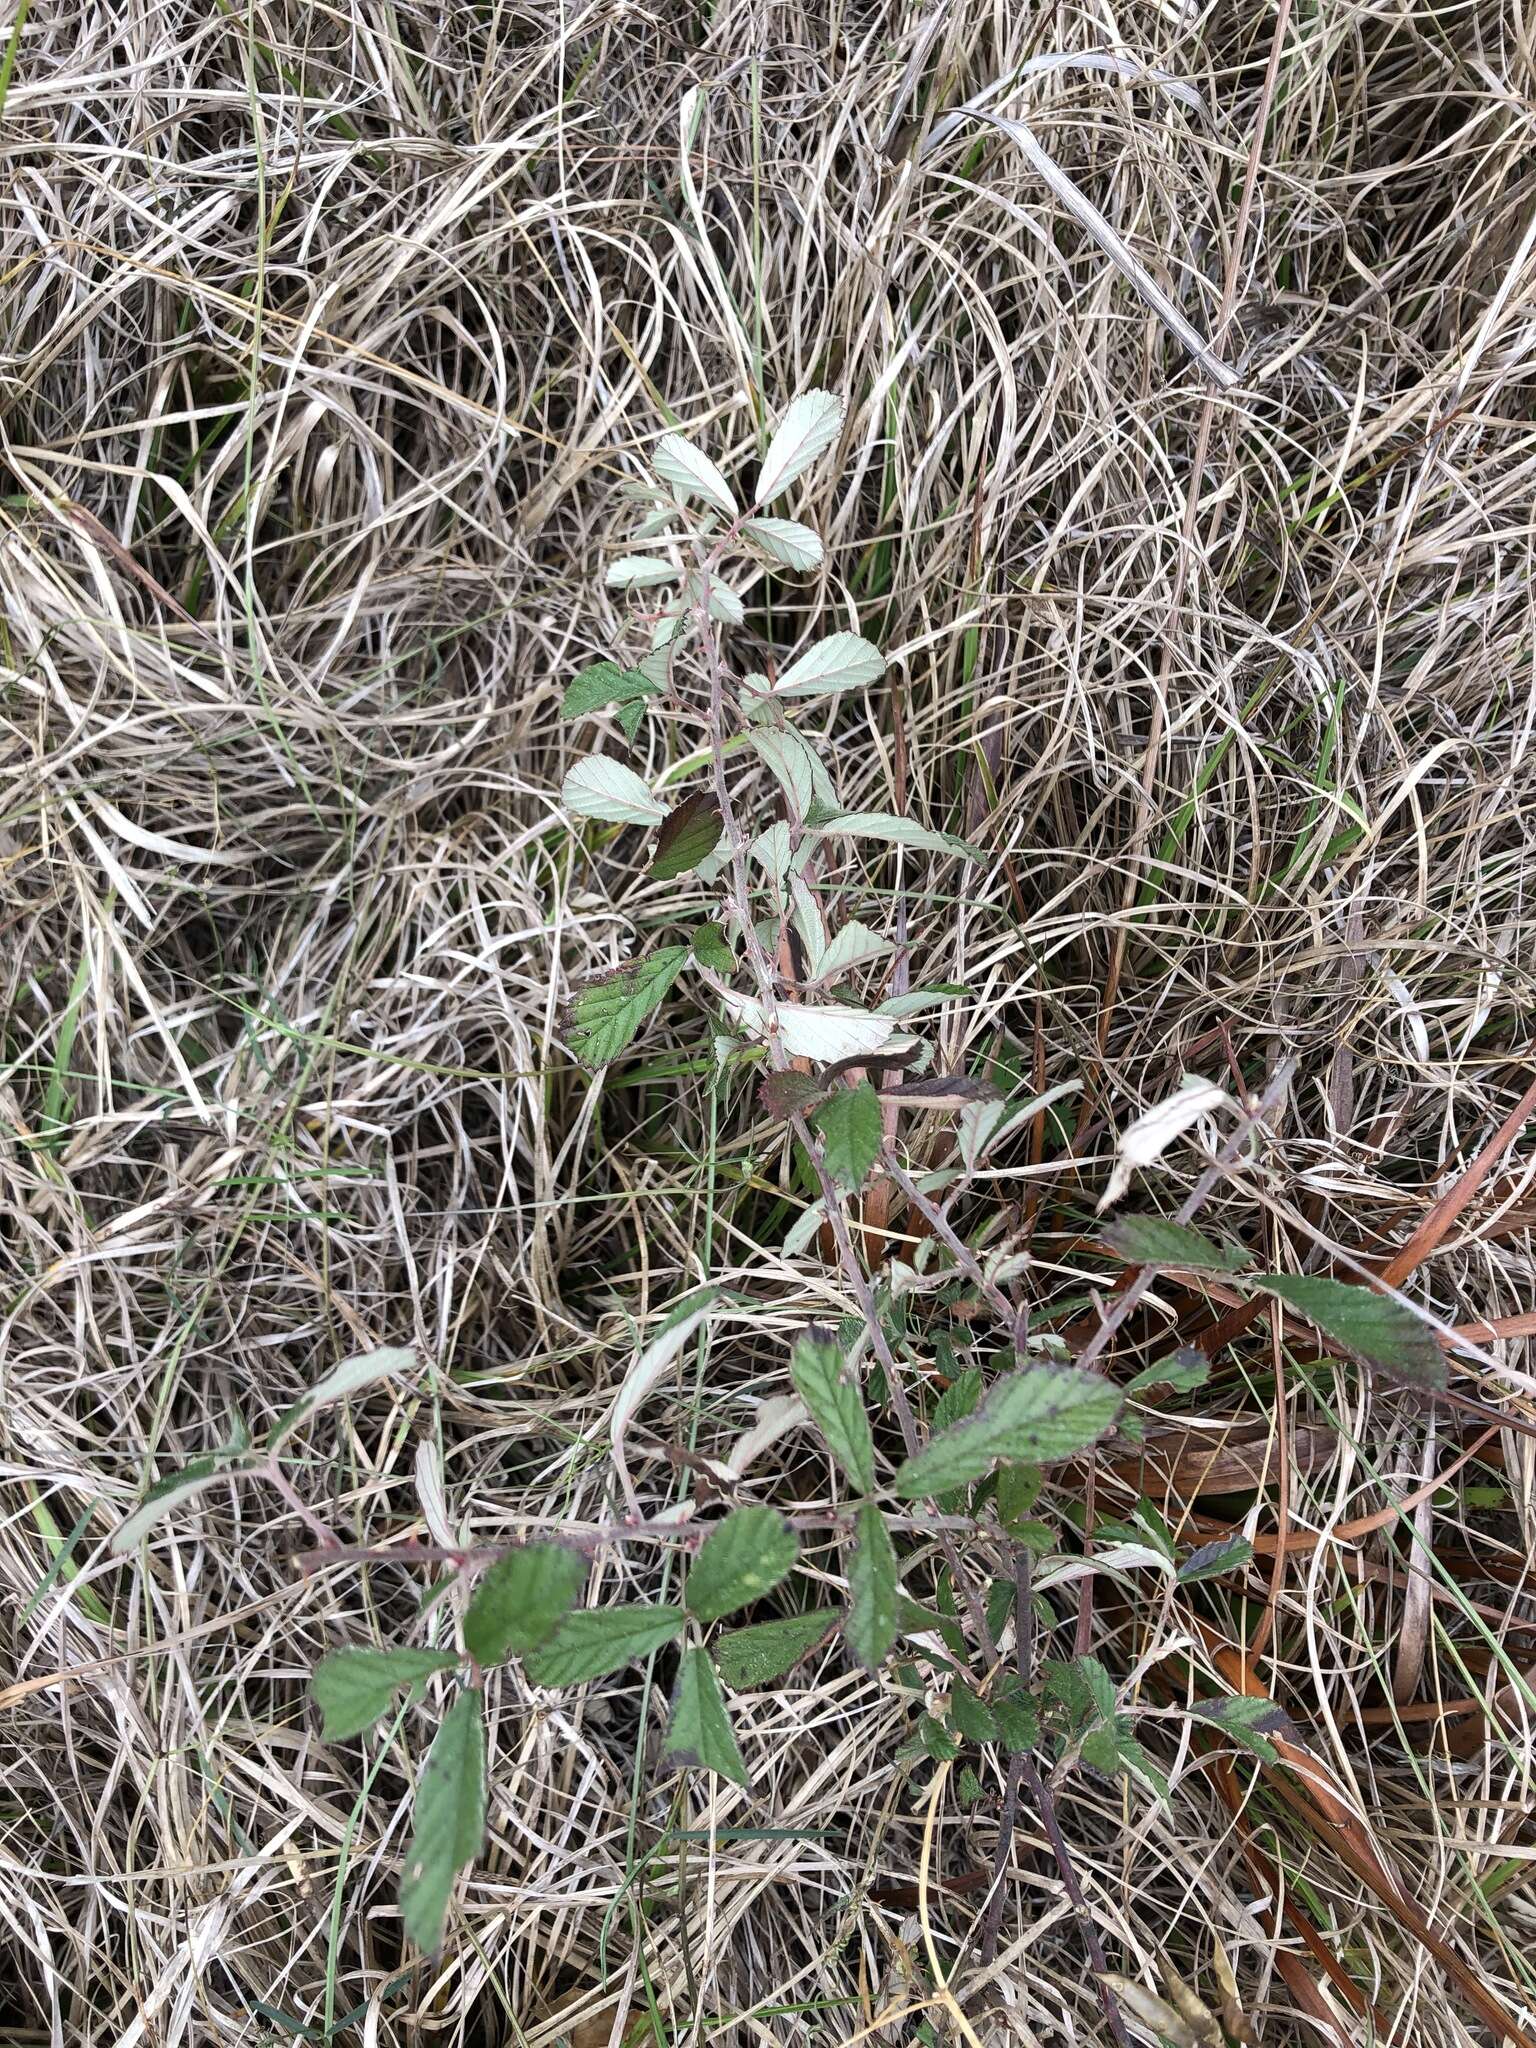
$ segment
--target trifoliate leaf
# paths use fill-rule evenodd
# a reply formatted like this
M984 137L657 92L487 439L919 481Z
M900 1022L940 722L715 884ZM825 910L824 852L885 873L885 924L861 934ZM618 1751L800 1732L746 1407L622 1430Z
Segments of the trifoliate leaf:
M611 1673L663 1646L682 1632L687 1622L682 1609L673 1606L636 1604L569 1614L558 1624L552 1636L524 1659L527 1676L536 1685L553 1688L579 1684Z
M753 501L757 506L769 503L786 491L837 440L844 413L843 401L823 390L812 390L792 401L771 440L759 474Z
M640 777L624 764L606 756L591 756L573 765L562 783L562 802L573 814L607 822L649 825L659 823L667 817L666 809Z
M1430 1389L1443 1389L1447 1383L1447 1367L1436 1333L1401 1302L1368 1289L1323 1276L1255 1275L1255 1283L1365 1360L1415 1385Z
M1123 1401L1118 1389L1095 1373L1064 1367L1037 1366L1026 1369L997 1382L975 1414L936 1437L897 1470L894 1489L907 1499L944 1491L983 1476L998 1458L1038 1466L1069 1457L1089 1448L1113 1425Z
M816 1610L810 1613L780 1618L728 1632L715 1640L714 1649L718 1672L733 1689L769 1683L782 1676L814 1648L841 1617L833 1610Z
M885 1519L874 1505L859 1508L855 1521L856 1544L847 1562L850 1600L846 1631L848 1643L858 1661L869 1671L876 1671L893 1646L898 1630L898 1569L895 1549Z
M671 1700L669 1723L662 1755L662 1761L712 1771L748 1789L751 1781L733 1735L714 1668L703 1648L692 1647L682 1656Z
M748 1507L734 1511L712 1529L689 1569L685 1592L688 1609L700 1621L714 1621L753 1602L776 1587L793 1567L799 1548L798 1539L783 1517L767 1507Z
M633 1040L646 1020L660 1005L689 958L688 946L664 946L610 975L586 983L575 991L564 1015L564 1030L576 1058L594 1072L619 1056Z
M486 1811L485 1748L481 1692L465 1689L443 1720L424 1766L415 1799L413 1836L400 1889L400 1907L407 1937L420 1949L432 1955L441 1946L444 1921L457 1874L478 1857L484 1836Z
M322 1736L327 1740L344 1740L366 1729L387 1710L396 1691L404 1686L417 1684L433 1674L455 1668L459 1660L453 1653L402 1648L390 1650L350 1649L328 1654L316 1665L310 1676L310 1691L322 1714Z
M823 1141L823 1162L832 1179L843 1187L857 1188L865 1182L879 1155L883 1139L882 1111L874 1087L867 1081L837 1089L812 1119Z
M659 880L671 879L697 869L714 851L721 837L721 814L718 802L709 791L699 790L690 794L668 814L658 835L650 867L652 877Z
M469 1654L482 1666L496 1665L511 1655L523 1655L547 1640L579 1595L586 1576L586 1562L575 1552L555 1543L534 1543L513 1552L492 1565L476 1587L464 1618L464 1640Z
M858 1494L872 1493L875 1485L875 1461L871 1428L860 1391L845 1378L845 1361L838 1345L821 1337L803 1337L796 1345L791 1366L791 1379L796 1391L818 1427L833 1456Z
M655 475L680 495L698 497L729 518L734 517L737 509L730 487L714 462L681 434L669 433L661 437L651 458L651 466Z

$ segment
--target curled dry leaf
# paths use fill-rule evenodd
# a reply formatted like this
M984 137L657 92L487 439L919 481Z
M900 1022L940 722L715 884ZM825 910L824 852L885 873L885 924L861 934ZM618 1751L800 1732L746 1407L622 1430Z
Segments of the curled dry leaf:
M1138 1116L1120 1134L1115 1165L1097 1207L1100 1214L1124 1196L1135 1171L1156 1164L1168 1147L1202 1117L1221 1107L1238 1108L1229 1093L1217 1084L1186 1074L1175 1094Z
M975 1104L1002 1100L1001 1092L992 1082L962 1075L937 1075L895 1084L881 1089L881 1100L909 1109L961 1109Z

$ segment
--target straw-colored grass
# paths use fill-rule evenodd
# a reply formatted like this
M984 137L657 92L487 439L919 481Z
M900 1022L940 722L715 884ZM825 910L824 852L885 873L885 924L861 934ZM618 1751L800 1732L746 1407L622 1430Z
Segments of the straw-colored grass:
M0 2035L62 2048L313 2040L549 2048L559 2037L751 2044L947 2038L910 1892L927 1854L926 1917L978 2038L1051 2047L1106 2038L1082 1935L1033 1810L1021 1809L1005 1865L995 1964L978 1964L981 1893L939 1885L992 1867L1002 1767L969 1809L896 1760L911 1701L835 1655L739 1709L754 1797L655 1769L664 1688L643 1669L535 1709L513 1669L493 1685L491 1831L434 1967L403 1959L395 1900L421 1709L393 1745L322 1744L303 1687L314 1658L342 1642L422 1639L420 1572L290 1568L304 1532L267 1491L207 1495L125 1562L105 1539L148 1480L221 1440L237 1407L259 1426L345 1351L407 1342L427 1364L312 1430L309 1489L356 1536L422 1529L417 1454L439 1446L450 1520L483 1541L616 1508L605 1420L640 1331L706 1276L737 1303L641 1413L625 1457L648 1510L690 1483L672 1450L720 1451L786 1383L789 1334L844 1300L818 1248L785 1257L792 1166L744 1082L715 1080L709 1019L680 999L602 1084L574 1066L558 1027L568 982L629 955L683 897L646 877L639 833L586 853L559 815L562 683L628 629L601 570L633 512L614 492L670 423L741 459L796 390L826 384L850 407L840 453L806 495L829 568L744 640L787 650L813 607L891 654L890 686L814 715L852 802L971 832L987 862L937 901L904 869L909 984L964 986L929 1022L946 1068L977 1067L1004 1031L1042 1083L1081 1080L1082 1126L1006 1152L966 1218L1014 1232L1034 1326L1088 1339L1107 1263L1082 1247L1115 1125L1194 1071L1295 1069L1255 1170L1224 1182L1208 1218L1282 1269L1391 1255L1493 1136L1532 1079L1536 39L1515 5L947 6L225 4L12 0L0 218L3 660L0 1469ZM1341 1537L1470 1448L1477 1424L1254 1326L1180 1412L1198 1446L1247 1442L1261 1478L1200 1496L1185 1464L1147 1484L1179 1527L1301 1532L1301 1549L1171 1608L1098 1597L1091 1646L1149 1708L1199 1619L1241 1644L1445 1949L1434 1955L1333 1834L1244 1764L1233 1782L1278 1915L1186 1721L1151 1722L1172 1802L1075 1772L1059 1795L1080 1881L1111 1968L1152 1987L1161 1956L1215 1997L1219 1943L1263 2042L1488 2042L1468 1979L1536 2032L1528 1697L1504 1677L1533 1659L1532 1146L1517 1133L1406 1287L1445 1324L1479 1326L1452 1385L1501 1424L1413 1517ZM1111 253L1005 126L941 117L990 88L1124 245ZM826 1474L802 1435L753 1466L746 1497L825 1497ZM1119 1373L1191 1306L1163 1285L1109 1351ZM1136 289L1156 285L1236 379L1206 375ZM658 1590L654 1556L604 1554L606 1596ZM1202 1164L1185 1143L1142 1197L1168 1206ZM1504 1687L1503 1717L1438 1718L1436 1704ZM641 767L656 776L694 735L659 723ZM1361 2013L1302 1943L1299 1911L1359 1994ZM1123 1517L1135 1493L1105 1468L1096 1513Z

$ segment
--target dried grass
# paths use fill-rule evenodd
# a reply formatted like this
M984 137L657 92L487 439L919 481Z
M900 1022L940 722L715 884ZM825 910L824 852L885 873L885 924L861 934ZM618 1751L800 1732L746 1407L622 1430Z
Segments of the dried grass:
M769 8L94 5L38 0L20 30L6 111L3 277L4 1129L0 1134L5 1631L0 2017L14 2043L253 2043L353 2015L345 2040L589 2045L635 2015L653 2040L854 2041L886 2000L925 1996L907 1905L923 1846L918 1786L893 1764L904 1697L833 1661L743 1709L755 1800L654 1773L660 1698L640 1676L534 1712L512 1674L494 1692L492 1834L437 1967L402 1970L394 1902L410 1762L318 1743L302 1683L324 1647L420 1628L408 1573L293 1575L266 1497L209 1497L137 1566L107 1558L105 1535L146 1479L222 1437L232 1405L261 1422L346 1349L415 1341L432 1373L314 1431L315 1479L359 1536L413 1525L417 1445L440 1443L451 1513L479 1539L610 1509L603 1421L641 1326L708 1269L747 1301L634 1429L626 1455L648 1506L675 1497L671 1444L720 1448L785 1381L785 1334L834 1297L827 1268L780 1254L788 1165L738 1089L712 1091L707 1033L681 1004L604 1092L564 1056L556 1016L565 980L622 958L678 901L623 839L591 861L558 822L561 682L624 629L598 578L647 446L675 416L733 452L798 388L825 382L849 400L841 473L810 496L831 560L820 603L883 641L896 687L828 720L850 800L970 825L990 865L963 901L908 901L911 983L964 983L936 1025L947 1066L976 1062L1001 1023L1089 1102L1081 1179L1007 1157L992 1188L1035 1228L1034 1315L1072 1323L1107 1127L1193 1068L1297 1062L1265 1170L1232 1188L1222 1221L1280 1266L1399 1246L1528 1085L1532 981L1533 92L1532 22L1513 6L1306 5L1282 23L1267 9ZM1308 1548L1277 1571L1262 1679L1287 1705L1463 1968L1533 2023L1529 1717L1454 1758L1431 1705L1530 1662L1536 1485L1528 1436L1507 1427L1420 1517L1422 1573L1397 1528ZM1171 1808L1077 1777L1062 1811L1114 1967L1152 1984L1159 1953L1201 1977L1222 1942L1264 2042L1325 2038L1296 2006L1255 1881L1209 1767L1168 1722ZM1196 1449L1249 1441L1305 1533L1369 1516L1457 1453L1460 1423L1292 1351L1278 1399L1266 1334L1246 1338L1182 1421ZM1398 2042L1486 2039L1453 1979L1327 1838L1258 1783L1245 1806L1259 1846ZM1514 1420L1532 1417L1523 1323L1532 1299L1531 1153L1516 1143L1413 1285L1497 1361L1456 1383ZM1094 2042L1103 2023L1051 1857L1027 1816L1016 1834L996 1966L958 1980L988 2041ZM1044 63L986 103L1030 133L1238 381L1207 382L1084 221L984 119L921 151L925 128L1037 58L1105 51L1125 72ZM1148 1688L1189 1617L1099 1603L1096 1647ZM996 1799L942 1810L934 1873L988 1868L998 1821ZM1174 1514L1275 1529L1275 1491L1169 1496ZM980 1901L934 1891L930 1913L952 1963ZM1423 1656L1389 1706L1405 1618ZM827 1479L795 1448L788 1483L814 1501ZM678 106L704 90L683 178ZM1203 95L1206 126L1153 73Z

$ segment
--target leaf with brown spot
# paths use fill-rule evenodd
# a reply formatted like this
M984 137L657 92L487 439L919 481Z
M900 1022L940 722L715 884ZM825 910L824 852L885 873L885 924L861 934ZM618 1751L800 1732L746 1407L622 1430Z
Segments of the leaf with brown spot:
M759 1087L759 1102L767 1114L781 1121L786 1121L821 1100L827 1092L824 1083L815 1076L791 1069L767 1074Z

